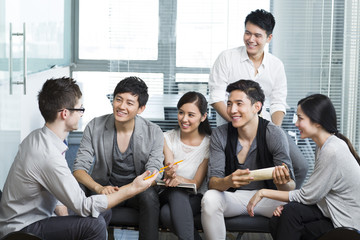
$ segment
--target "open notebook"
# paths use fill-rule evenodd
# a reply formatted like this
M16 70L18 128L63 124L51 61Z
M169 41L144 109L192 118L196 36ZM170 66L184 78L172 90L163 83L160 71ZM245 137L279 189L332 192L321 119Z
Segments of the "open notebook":
M197 190L196 185L195 183L182 183L177 186L179 188L183 188L187 190L191 193L193 194L197 194ZM163 180L158 180L157 183L158 186L162 186L162 187L166 188L165 183Z

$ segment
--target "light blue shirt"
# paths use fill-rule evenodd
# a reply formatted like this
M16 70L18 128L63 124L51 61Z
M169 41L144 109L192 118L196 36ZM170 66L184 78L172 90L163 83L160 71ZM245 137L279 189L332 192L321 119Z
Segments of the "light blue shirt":
M19 149L8 175L3 191L0 208L0 238L10 232L17 231L33 223L52 216L58 199L59 201L79 215L84 217L89 216L98 217L99 213L107 209L108 203L106 195L95 195L87 198L68 167L65 157L65 153L68 148L60 138L48 128L45 125L43 128L35 130L27 136L19 146Z

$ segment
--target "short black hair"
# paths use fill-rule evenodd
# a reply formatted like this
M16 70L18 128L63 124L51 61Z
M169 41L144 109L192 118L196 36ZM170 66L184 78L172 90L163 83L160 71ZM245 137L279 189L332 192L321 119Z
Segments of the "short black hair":
M65 108L74 108L77 102L82 96L82 94L79 87L74 79L67 77L52 79L48 79L43 85L42 89L38 92L38 102L40 111L42 115L46 122L51 123L55 121L57 116L58 111Z
M130 93L135 96L138 96L139 107L145 106L148 100L149 95L148 94L148 88L146 84L141 78L135 76L132 76L125 78L119 82L115 88L113 94L114 99L116 95L120 93Z
M251 22L251 23L256 25L262 29L266 31L267 36L268 36L272 33L275 26L275 21L274 17L271 13L266 11L263 9L256 9L258 10L253 11L249 14L247 16L245 20L245 27L247 22Z
M228 85L226 90L229 94L230 93L235 90L239 90L245 93L250 100L253 105L256 102L261 102L262 105L263 106L265 100L265 96L263 91L259 84L259 83L256 82L252 80L239 80L235 82ZM262 107L261 108L258 113L261 113L262 109Z

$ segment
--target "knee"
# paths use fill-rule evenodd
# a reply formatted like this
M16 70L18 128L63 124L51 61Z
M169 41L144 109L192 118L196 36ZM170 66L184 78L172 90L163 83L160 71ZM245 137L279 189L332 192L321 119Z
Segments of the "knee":
M169 227L171 220L170 213L170 209L168 204L165 204L165 205L161 207L160 216L161 222L167 227Z
M296 210L298 206L301 203L295 202L289 202L288 204L284 205L284 207L281 214L281 220L284 221L284 220L287 221L291 218L299 214L296 214Z
M207 214L211 214L217 211L222 209L222 192L215 190L208 190L204 195L201 201L201 212Z
M139 194L138 197L140 206L138 207L147 207L159 209L160 205L159 198L158 194L154 187L150 187L145 191Z
M182 202L187 199L189 199L189 197L188 193L184 190L178 189L173 189L172 191L171 189L168 195L169 202L178 201Z
M86 228L87 233L95 235L103 236L102 235L106 236L107 226L106 222L103 216L101 215L100 214L98 218L91 217L87 217L85 218L86 220L84 225L83 226L85 230Z

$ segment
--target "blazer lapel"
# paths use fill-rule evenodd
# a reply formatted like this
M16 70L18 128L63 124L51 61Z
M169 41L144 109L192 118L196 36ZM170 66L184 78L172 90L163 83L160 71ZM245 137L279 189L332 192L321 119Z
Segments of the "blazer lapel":
M142 132L141 134L142 127L141 120L137 115L135 118L135 127L134 131L133 140L134 141L133 146L134 147L133 151L135 171L137 175L140 175L141 173L141 158L140 160L141 154L140 155L141 150L142 138Z
M111 173L112 171L112 158L113 148L114 130L115 126L114 125L114 118L113 114L109 115L109 116L105 125L105 129L103 135L104 149L104 153L106 162L108 169L108 173Z

